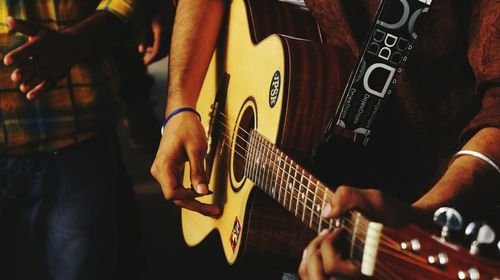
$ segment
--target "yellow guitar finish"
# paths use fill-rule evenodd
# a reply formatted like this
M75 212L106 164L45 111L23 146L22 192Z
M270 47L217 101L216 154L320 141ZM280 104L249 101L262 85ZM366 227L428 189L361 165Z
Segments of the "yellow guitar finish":
M232 264L236 261L241 243L241 232L238 238L237 244L233 251L230 240L236 216L244 230L245 226L244 220L247 202L254 184L247 179L238 193L232 190L230 176L233 171L229 164L230 151L228 147L233 136L234 125L242 106L252 106L257 115L256 126L259 132L272 141L276 139L281 116L284 80L285 68L284 50L285 46L277 35L272 35L255 46L251 39L247 11L243 0L233 0L230 7L225 46L227 53L223 54L216 50L214 54L203 85L197 107L202 117L202 122L207 131L209 126L211 106L214 102L217 89L217 73L224 72L230 75L227 93L226 105L222 112L229 117L225 122L226 128L224 133L230 137L219 136L218 154L215 159L209 187L215 193L198 199L205 203L218 203L223 208L223 215L218 219L213 219L192 211L182 209L182 227L185 240L190 247L198 244L210 233L215 229L219 232L224 252L228 262ZM281 71L281 81L277 103L272 109L269 104L270 85L275 71ZM223 55L224 67L222 71L216 68L216 55ZM189 167L187 163L184 174L184 186L190 186ZM252 97L256 103L246 101L248 97Z

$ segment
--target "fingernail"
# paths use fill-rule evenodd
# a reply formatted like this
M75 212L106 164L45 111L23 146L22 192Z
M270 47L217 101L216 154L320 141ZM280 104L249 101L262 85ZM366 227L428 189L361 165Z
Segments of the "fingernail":
M321 215L323 218L327 218L331 213L332 212L332 208L330 204L328 203L325 205L324 206L322 210Z
M195 187L197 193L200 194L206 194L208 192L208 188L206 184L201 183L199 184Z
M4 64L4 65L9 66L12 62L12 61L11 57L6 56L3 60Z
M324 229L317 235L320 236L326 235L329 231L328 229Z
M21 80L21 78L19 72L13 72L11 76L11 80L14 82L17 82Z
M20 87L21 92L26 93L28 90L29 89L27 85L23 84L21 84Z
M304 260L307 256L307 250L305 250L303 251L302 260Z

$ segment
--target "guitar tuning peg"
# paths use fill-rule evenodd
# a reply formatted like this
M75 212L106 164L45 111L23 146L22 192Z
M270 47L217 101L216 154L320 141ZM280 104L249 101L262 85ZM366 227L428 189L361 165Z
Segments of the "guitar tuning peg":
M449 230L458 230L463 226L463 221L461 216L458 211L452 208L446 207L441 207L434 213L434 217L433 219L436 224L442 227L440 239L445 241L449 234Z
M495 240L495 233L493 229L488 225L484 223L478 222L472 222L468 224L465 230L465 235L475 238L470 247L470 253L476 256L479 252L479 244L492 244Z

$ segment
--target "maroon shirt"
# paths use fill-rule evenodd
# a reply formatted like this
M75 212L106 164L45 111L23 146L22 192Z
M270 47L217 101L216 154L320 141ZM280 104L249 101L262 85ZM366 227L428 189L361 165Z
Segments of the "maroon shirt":
M415 200L428 190L442 174L447 167L450 157L454 153L480 128L493 126L500 127L500 67L500 21L498 15L500 11L500 2L493 0L434 0L426 19L419 33L419 37L396 87L396 95L391 96L380 116L371 145L380 150L381 161L385 161L383 171L391 178L386 181L386 186L366 186L370 187L380 187L408 201ZM360 55L360 47L364 42L366 34L380 2L372 0L305 0L326 35L327 43L348 49L356 58ZM490 155L496 162L500 162L500 154Z

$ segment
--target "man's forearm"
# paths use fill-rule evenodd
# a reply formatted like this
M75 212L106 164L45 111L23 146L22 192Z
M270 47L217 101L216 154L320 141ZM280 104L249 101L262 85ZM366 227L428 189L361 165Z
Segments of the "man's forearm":
M226 0L184 0L178 3L174 24L171 47L169 65L169 74L168 101L166 114L176 108L183 106L195 107L203 81L213 53L222 21L226 5Z
M96 11L95 13L77 24L64 30L64 32L73 36L81 43L81 48L79 55L82 57L86 57L94 55L99 51L117 41L124 34L127 26L125 22L117 16L107 11Z
M432 189L416 202L413 205L413 207L429 214L436 210L439 206L451 206L457 208L464 216L468 217L473 216L485 208L500 202L500 176L496 170L489 164L483 160L472 156L465 155L457 158L453 161L445 173ZM482 129L472 137L462 149L476 151L485 155L498 163L498 157L500 154L500 144L497 139L500 139L500 129L491 127Z

